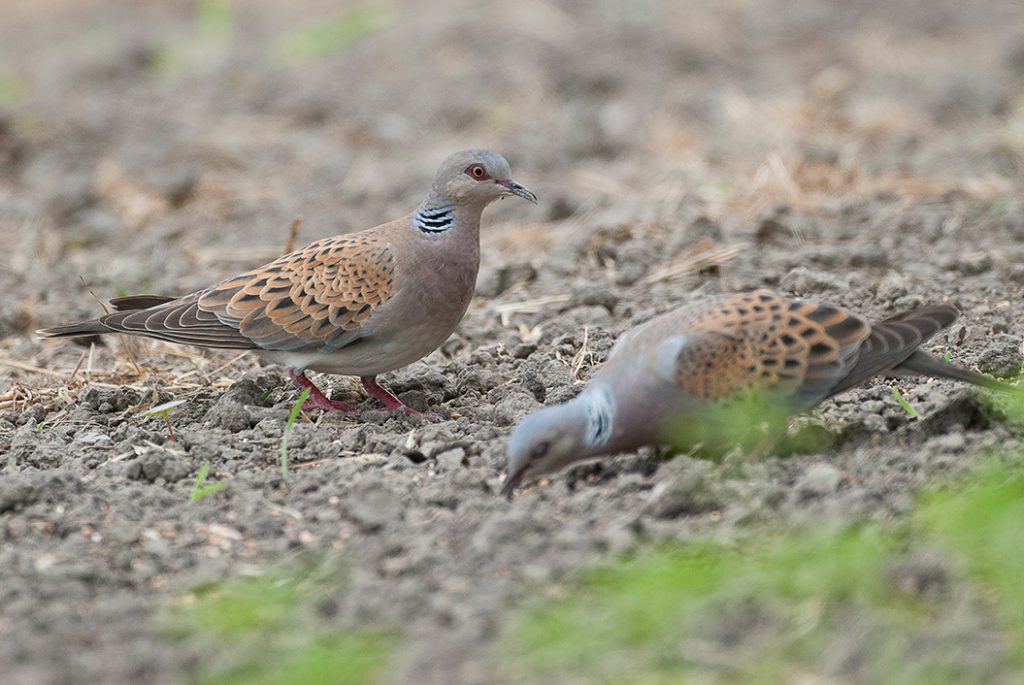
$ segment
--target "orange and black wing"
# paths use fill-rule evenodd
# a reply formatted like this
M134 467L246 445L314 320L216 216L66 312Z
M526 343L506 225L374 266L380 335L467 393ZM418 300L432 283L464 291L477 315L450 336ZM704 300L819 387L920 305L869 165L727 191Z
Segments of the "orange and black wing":
M840 307L790 299L766 289L714 299L692 312L685 324L686 342L680 348L675 361L675 381L679 387L693 395L709 399L723 399L748 389L777 393L787 398L797 407L810 406L834 393L857 365L862 345L871 334L871 326L867 321Z
M259 268L232 278L206 290L164 303L151 299L155 306L143 309L117 311L98 320L106 328L168 341L208 347L286 351L329 351L343 347L363 335L366 322L395 292L395 261L390 247L374 236L356 234L321 240Z

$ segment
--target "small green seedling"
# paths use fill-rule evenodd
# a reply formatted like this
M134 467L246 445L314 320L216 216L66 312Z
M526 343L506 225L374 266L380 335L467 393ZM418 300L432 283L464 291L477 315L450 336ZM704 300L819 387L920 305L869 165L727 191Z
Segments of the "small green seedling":
M786 399L772 392L752 389L737 394L729 403L713 403L701 409L694 419L670 426L667 442L677 449L688 451L695 455L715 460L722 458L735 448L748 455L758 454L779 443L787 433L788 418L792 415L793 409Z
M999 374L999 380L1013 387L1010 392L985 393L981 396L985 404L994 411L996 417L1019 429L1024 427L1024 368L1019 368Z
M143 415L148 417L155 416L162 416L166 424L169 434L169 438L173 443L176 439L169 416L172 410L188 401L184 399L179 399L160 404L147 410Z
M259 399L262 402L266 401L270 396L272 394L273 388L267 388L260 394Z
M195 15L196 25L200 34L206 38L224 40L232 34L234 25L234 15L231 3L227 0L201 0L196 4Z
M224 59L232 38L236 22L232 0L197 0L194 4L194 18L193 31L188 35L179 36L157 46L148 64L155 70L169 76L178 76L212 62Z
M334 626L332 621L310 619L319 616L324 601L345 586L344 577L333 564L322 562L299 566L252 568L218 582L198 586L169 602L158 619L169 637L212 647L199 653L190 682L200 685L227 684L268 685L284 683L303 685L326 683L333 685L361 685L381 682L399 646L397 636L381 627L362 621L351 627Z
M892 394L909 417L918 419L919 415L915 408L908 402L898 388L893 387L892 390Z
M209 460L205 460L198 471L190 493L189 501L193 503L198 502L207 496L215 493L226 487L226 483L222 482L205 485L210 467Z
M29 93L29 87L27 82L18 75L10 72L0 72L0 105L14 106L22 103L27 97Z
M383 4L368 4L355 7L339 14L292 30L280 37L275 46L275 53L279 59L297 59L321 57L343 50L363 38L386 28L391 22L391 16Z
M307 387L302 392L292 408L283 432L280 449L280 461L281 473L283 480L287 481L289 473L288 466L289 461L288 454L288 440L289 434L300 412L303 405L310 395L311 389Z
M997 215L1006 213L1013 208L1013 201L1009 198L1000 198L990 202L985 212L989 215Z
M943 357L943 360L947 363L951 363L952 361L952 355L951 351L947 350Z

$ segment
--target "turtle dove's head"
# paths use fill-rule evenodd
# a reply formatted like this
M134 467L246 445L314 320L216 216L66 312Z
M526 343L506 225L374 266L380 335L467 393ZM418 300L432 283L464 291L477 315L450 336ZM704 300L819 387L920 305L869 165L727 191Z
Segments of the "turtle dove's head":
M507 474L501 493L510 497L517 486L544 474L553 473L577 461L608 453L612 435L615 410L611 395L602 388L590 388L569 402L543 408L526 417L512 432L507 445Z
M514 195L536 203L537 199L535 194L512 179L509 164L501 155L491 151L479 149L471 149L452 154L440 167L433 182L430 193L431 199L436 202L457 205L475 205L483 208L495 200L508 195Z

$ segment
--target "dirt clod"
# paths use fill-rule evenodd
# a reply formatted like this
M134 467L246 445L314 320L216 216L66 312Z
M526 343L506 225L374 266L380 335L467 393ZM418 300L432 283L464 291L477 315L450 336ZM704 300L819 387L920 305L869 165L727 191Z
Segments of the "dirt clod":
M1024 301L1021 5L1018 0L949 1L575 2L466 3L397 1L385 26L337 49L292 62L274 50L283 37L333 16L322 1L227 3L10 0L0 14L0 472L0 652L4 683L188 683L221 655L219 640L194 645L169 639L160 620L195 585L330 555L342 579L325 581L310 612L329 627L369 625L397 635L399 647L382 682L433 684L519 682L498 667L502 633L515 606L639 546L706 536L729 540L802 522L901 521L915 505L914 490L1018 440L984 399L955 383L904 377L894 383L921 416L911 420L892 397L893 382L875 379L816 408L813 421L840 439L748 465L744 456L714 464L647 448L582 466L525 488L511 503L499 497L508 431L529 412L579 393L625 330L662 312L710 293L767 286L812 300L823 299L877 320L916 306L949 301L963 312L958 323L929 342L928 351L985 372L1020 367ZM538 207L511 197L489 208L483 218L477 294L456 333L428 358L380 376L380 382L428 418L387 413L352 379L312 373L327 394L357 407L351 416L305 408L288 433L288 479L281 472L282 437L298 393L281 370L240 351L207 352L156 342L102 336L69 343L35 338L36 328L98 316L101 301L129 292L179 296L280 256L296 213L304 216L297 244L403 217L420 203L436 165L450 152L477 144L506 154L516 179L539 194ZM948 558L910 559L891 572L896 591L926 600L956 589ZM710 628L722 663L763 634L768 618L741 606ZM872 626L856 625L828 674L858 674ZM227 35L211 32L205 11L231 6ZM219 491L189 501L203 462ZM146 416L150 407L185 399L166 416Z

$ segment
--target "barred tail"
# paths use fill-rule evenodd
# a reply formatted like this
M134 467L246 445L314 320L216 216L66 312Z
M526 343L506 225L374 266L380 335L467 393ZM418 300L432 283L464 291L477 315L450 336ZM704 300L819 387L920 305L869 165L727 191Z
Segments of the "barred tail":
M36 334L40 336L49 338L56 337L65 337L91 335L109 333L112 331L97 320L92 320L36 330Z
M957 380L965 382L992 390L1007 392L1019 391L1015 387L992 378L950 363L946 363L918 350L899 365L896 370L908 371L915 374Z
M104 325L100 319L91 320L37 330L35 334L45 337L68 337L109 333L115 330ZM153 295L138 295L111 299L110 304L117 311L131 311L151 308L173 301L173 297Z

